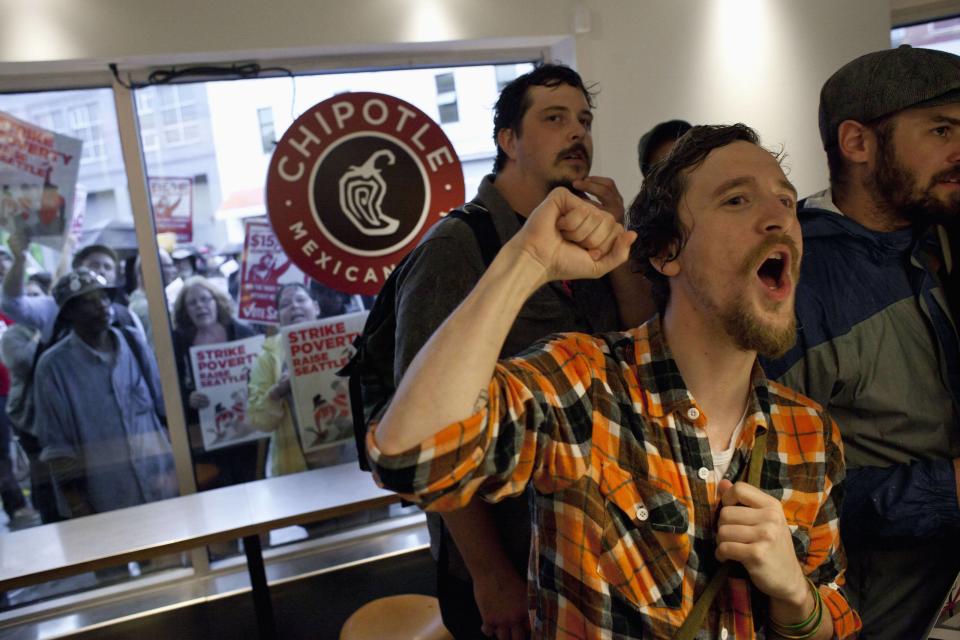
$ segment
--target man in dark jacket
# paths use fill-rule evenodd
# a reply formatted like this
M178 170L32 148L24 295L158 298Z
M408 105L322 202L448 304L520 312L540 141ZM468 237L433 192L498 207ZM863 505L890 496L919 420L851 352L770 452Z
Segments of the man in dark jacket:
M471 215L488 215L501 245L518 233L526 218L555 185L566 185L594 198L604 210L623 222L623 201L612 179L590 175L592 156L592 95L576 72L564 66L547 64L514 80L504 88L495 107L494 136L498 149L493 175L483 178L476 198L463 208ZM438 564L438 593L444 622L458 640L483 637L520 638L528 633L526 570L530 547L530 512L523 496L491 505L476 500L464 508L444 515L428 514L433 554ZM466 222L451 217L437 224L413 252L399 274L395 374L397 382L427 339L468 294L486 269L476 237ZM601 331L638 324L654 312L644 279L623 266L604 280L545 284L526 302L503 347L502 356L515 355L543 336L560 331Z
M821 93L819 124L830 167L830 188L805 200L800 211L805 249L796 307L800 331L797 344L783 359L765 364L769 375L821 403L837 421L843 434L848 469L840 528L849 557L846 594L863 619L863 638L923 638L960 569L958 482L960 463L960 355L958 351L956 245L951 250L946 229L960 221L960 57L936 51L904 47L864 55L841 68L826 82Z

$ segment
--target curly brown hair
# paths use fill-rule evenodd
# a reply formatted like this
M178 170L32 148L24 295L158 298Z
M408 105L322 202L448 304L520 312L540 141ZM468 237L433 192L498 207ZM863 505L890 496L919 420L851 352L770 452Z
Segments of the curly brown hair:
M529 92L531 87L538 86L553 88L565 84L581 91L590 109L594 108L594 98L596 94L593 85L587 86L577 72L563 64L553 63L539 63L533 70L514 79L503 88L494 107L493 141L498 148L492 173L497 174L502 170L508 158L499 145L498 138L499 131L503 129L512 129L518 137L522 134L522 121L532 102Z
M228 295L203 276L191 276L185 282L174 303L174 328L188 332L196 332L196 327L187 312L186 303L187 293L195 287L200 287L208 291L213 297L217 306L217 321L225 327L231 324L233 313L233 304Z
M665 309L670 296L669 279L655 268L650 261L653 257L662 257L666 263L678 257L687 241L688 233L680 218L679 207L685 193L689 172L699 167L713 150L740 140L759 145L759 137L753 129L741 123L730 125L694 126L680 138L668 156L653 166L644 181L640 191L628 209L626 215L627 228L637 232L638 237L632 246L630 256L633 270L644 274L651 281L653 298L662 313ZM772 154L780 160L780 154Z

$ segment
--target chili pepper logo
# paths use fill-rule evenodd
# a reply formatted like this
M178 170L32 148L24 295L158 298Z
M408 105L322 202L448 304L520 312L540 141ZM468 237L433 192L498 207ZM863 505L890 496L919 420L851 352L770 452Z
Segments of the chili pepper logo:
M387 186L376 163L381 158L387 158L387 166L395 164L396 158L392 151L383 149L375 152L360 166L352 166L339 179L339 201L342 210L353 225L364 234L372 236L386 236L394 233L399 225L399 221L384 214L382 204L387 192Z
M350 92L333 96L309 108L292 124L275 148L267 178L267 206L271 225L286 254L303 271L332 290L374 296L402 258L444 214L465 201L463 173L452 144L438 124L416 106L382 93Z

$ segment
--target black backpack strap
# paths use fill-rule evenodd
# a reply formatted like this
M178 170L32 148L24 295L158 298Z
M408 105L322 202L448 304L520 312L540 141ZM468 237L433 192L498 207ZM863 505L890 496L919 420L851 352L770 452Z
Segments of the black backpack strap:
M361 469L371 471L367 458L366 437L369 423L380 416L392 397L395 387L393 381L393 357L395 352L396 308L399 276L408 260L409 253L397 265L388 277L376 298L361 333L354 342L355 353L348 363L336 375L347 377L355 440ZM449 213L447 217L457 218L467 224L475 237L485 266L490 266L501 246L493 221L486 208L475 201ZM388 349L390 353L389 363L385 357Z
M149 370L144 361L145 354L141 353L140 348L135 339L128 331L124 325L118 324L114 326L124 338L130 350L134 356L142 376L147 384L149 389L150 385L148 381L148 372Z
M356 446L358 453L358 462L362 471L372 471L366 456L366 446L365 439L366 431L365 410L361 385L362 377L359 371L359 364L356 355L350 359L344 368L337 372L337 376L346 376L348 380L348 392ZM355 354L361 356L365 353L365 337L362 333L354 342Z
M502 246L491 216L486 208L474 201L465 205L461 208L453 211L447 216L461 220L469 226L477 240L478 246L485 266L489 266Z

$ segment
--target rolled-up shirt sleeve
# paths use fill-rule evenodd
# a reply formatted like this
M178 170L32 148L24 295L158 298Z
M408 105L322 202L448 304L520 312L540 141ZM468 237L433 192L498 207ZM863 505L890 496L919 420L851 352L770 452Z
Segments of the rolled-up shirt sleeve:
M446 427L416 447L395 455L384 455L375 444L376 423L372 426L367 438L368 455L378 483L431 510L450 510L464 506L475 496L492 501L520 494L531 480L540 491L549 492L588 473L593 419L593 391L597 382L594 374L605 371L605 357L595 341L579 334L570 334L564 338L539 345L515 358L499 362L489 386L486 405L476 414Z
M846 561L840 536L839 515L845 469L843 458L843 447L839 429L833 420L824 415L825 473L822 502L815 521L809 532L810 542L806 557L802 559L803 571L819 589L823 602L833 621L835 638L855 637L861 627L860 619L840 591L845 582L844 574Z
M46 341L50 339L55 319L58 312L58 308L52 296L31 296L21 295L12 297L0 294L0 308L16 322L38 329L42 332L42 339Z

